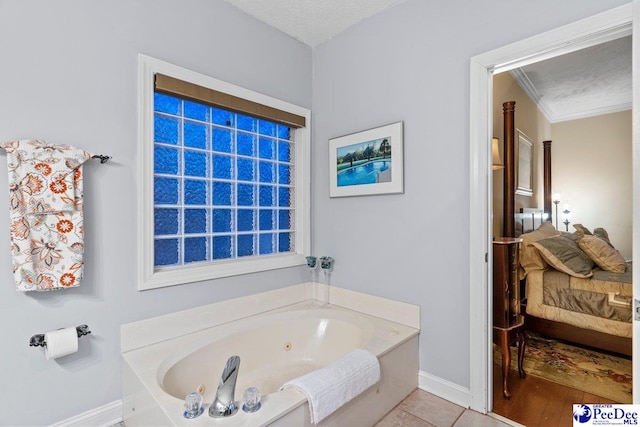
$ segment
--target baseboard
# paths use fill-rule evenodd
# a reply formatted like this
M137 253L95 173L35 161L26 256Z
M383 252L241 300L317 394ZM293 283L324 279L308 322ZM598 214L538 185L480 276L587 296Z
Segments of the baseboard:
M118 400L105 405L56 423L51 425L51 427L68 427L81 426L85 427L89 426L94 427L108 427L123 421L122 412L122 400Z
M502 416L494 413L489 413L486 415L497 420L507 425L508 425L515 427L526 427L526 426Z
M418 387L422 390L426 391L465 408L470 408L471 396L470 389L463 387L427 373L423 371L419 371L418 383Z

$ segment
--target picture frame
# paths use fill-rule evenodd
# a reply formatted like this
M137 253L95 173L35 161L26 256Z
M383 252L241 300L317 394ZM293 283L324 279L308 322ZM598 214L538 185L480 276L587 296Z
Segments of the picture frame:
M335 138L329 139L329 161L330 197L339 197L387 194L396 194L404 192L403 177L403 121Z
M516 183L516 194L530 197L533 196L533 144L529 138L524 133L517 129L516 128L518 136L518 157Z

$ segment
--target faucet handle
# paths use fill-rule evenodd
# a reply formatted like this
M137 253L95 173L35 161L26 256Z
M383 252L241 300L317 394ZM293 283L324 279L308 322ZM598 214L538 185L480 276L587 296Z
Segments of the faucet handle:
M261 396L259 390L253 386L246 389L243 395L244 404L243 405L243 410L250 413L255 412L260 409L261 405Z
M183 414L185 418L190 419L196 418L202 414L204 410L203 402L203 398L201 394L197 392L193 392L186 396L184 405L185 409Z

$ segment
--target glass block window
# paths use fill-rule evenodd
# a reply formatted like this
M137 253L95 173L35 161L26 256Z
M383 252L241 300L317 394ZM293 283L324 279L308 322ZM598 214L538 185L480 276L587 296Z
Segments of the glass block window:
M305 108L144 55L138 54L138 183L137 254L137 288L144 290L306 265L305 257L310 251L310 111ZM224 286L224 281L211 283Z
M164 267L256 257L295 252L295 186L294 129L288 126L160 93L154 91L153 128L153 173L154 267Z

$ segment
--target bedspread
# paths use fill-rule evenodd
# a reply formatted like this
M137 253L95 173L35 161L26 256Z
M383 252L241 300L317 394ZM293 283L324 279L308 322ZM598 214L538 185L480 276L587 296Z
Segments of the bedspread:
M579 313L583 313L608 319L629 322L631 321L631 309L620 307L610 305L608 301L609 297L607 289L597 289L602 287L600 283L596 283L596 286L589 286L583 282L589 283L602 282L595 280L583 279L579 282L581 286L572 286L571 276L556 270L547 270L544 274L543 283L543 304ZM622 293L622 288L611 291L617 293ZM619 288L616 284L614 288Z
M527 312L530 315L587 329L623 337L632 337L631 309L612 306L608 303L608 293L616 293L623 296L632 297L631 273L630 264L627 273L617 274L596 270L593 277L588 279L580 279L552 269L531 271L527 276L526 282Z

